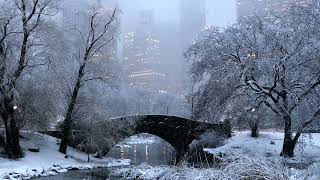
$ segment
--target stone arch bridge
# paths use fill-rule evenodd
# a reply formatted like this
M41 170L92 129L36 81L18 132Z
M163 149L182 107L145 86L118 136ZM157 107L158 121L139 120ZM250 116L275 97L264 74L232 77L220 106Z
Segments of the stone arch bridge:
M120 125L116 128L117 133L120 137L118 143L122 140L134 135L142 133L146 133L154 135L161 138L170 144L175 148L176 152L176 162L179 162L188 151L189 150L189 146L194 140L199 139L202 134L209 132L214 132L227 137L231 137L231 128L226 124L215 124L203 122L196 121L179 117L174 116L158 115L140 115L134 116L123 117L111 119L112 123Z
M134 116L129 116L125 117L113 118L107 121L107 123L112 123L112 128L113 133L117 136L115 144L117 144L123 140L129 137L137 134L146 133L154 135L161 138L167 142L175 148L176 152L176 164L185 156L189 149L189 145L195 140L200 138L204 133L213 132L226 137L231 137L231 127L227 124L215 124L203 122L196 121L180 117L163 115L136 115ZM59 131L49 131L45 132L41 132L55 137L60 138L61 134Z

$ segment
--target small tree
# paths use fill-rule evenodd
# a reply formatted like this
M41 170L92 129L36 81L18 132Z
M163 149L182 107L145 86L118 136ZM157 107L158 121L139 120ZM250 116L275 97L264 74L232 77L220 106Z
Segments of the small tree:
M78 71L77 77L74 83L71 97L68 102L68 107L66 113L65 118L62 124L62 132L63 138L62 138L59 150L62 153L66 153L67 149L70 139L70 135L73 127L74 121L74 117L75 109L80 91L84 84L88 83L90 81L99 80L109 84L110 78L110 74L105 74L93 71L88 71L88 67L94 62L98 60L104 54L100 52L105 49L107 45L111 45L115 41L114 37L116 32L117 14L119 10L115 9L111 13L109 12L105 13L103 8L99 7L93 9L90 14L86 29L82 29L76 28L79 33L80 38L84 44L84 47L79 50L81 52L79 57L80 59L80 65Z

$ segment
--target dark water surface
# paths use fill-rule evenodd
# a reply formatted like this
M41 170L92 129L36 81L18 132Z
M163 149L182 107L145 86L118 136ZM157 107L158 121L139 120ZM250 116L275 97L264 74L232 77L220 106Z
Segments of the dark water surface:
M120 146L115 147L110 151L109 156L119 159L131 159L131 165L138 165L142 163L146 163L150 165L170 165L174 164L175 155L174 150L169 144L160 139L156 139L156 142L151 144L124 144ZM124 180L124 178L112 176L110 176L110 168L102 168L100 169L69 171L65 173L61 173L55 176L36 178L39 180L107 180L105 179L114 180ZM120 167L114 167L117 168L122 168Z
M109 154L109 156L113 157L117 159L131 159L131 164L134 165L138 165L145 162L146 163L150 165L172 165L174 164L175 154L173 147L171 146L167 143L162 140L156 139L156 143L150 144L137 144L121 146L117 146L113 148Z
M109 169L105 168L100 168L102 169L83 170L79 170L69 171L65 173L61 173L55 176L53 176L37 178L35 179L44 180L107 180L105 179L114 180L124 180L124 178L112 176L108 175L110 174Z

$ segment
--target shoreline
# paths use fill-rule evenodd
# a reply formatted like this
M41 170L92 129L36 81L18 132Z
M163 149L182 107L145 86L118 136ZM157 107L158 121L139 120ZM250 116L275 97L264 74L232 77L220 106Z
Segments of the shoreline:
M38 168L25 169L23 173L22 171L24 170L14 170L10 172L7 172L3 174L0 174L0 179L8 179L12 180L17 179L32 179L42 177L54 176L59 174L61 173L65 173L69 171L86 170L96 169L103 168L107 168L125 166L129 166L130 164L130 160L126 159L122 160L116 159L112 159L112 161L105 163L107 164L89 163L78 162L82 164L65 166L58 164L54 164L50 167L45 169L36 169Z

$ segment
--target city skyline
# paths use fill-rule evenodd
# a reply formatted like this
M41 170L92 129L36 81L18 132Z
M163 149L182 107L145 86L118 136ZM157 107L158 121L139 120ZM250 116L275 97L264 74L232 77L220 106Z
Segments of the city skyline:
M169 84L167 81L168 77L166 72L165 72L160 68L161 64L160 51L160 42L156 34L154 13L152 10L146 10L139 13L139 24L134 32L131 32L124 34L123 42L123 47L122 62L124 65L124 70L127 77L127 82L130 87L144 89L156 93L167 93Z

